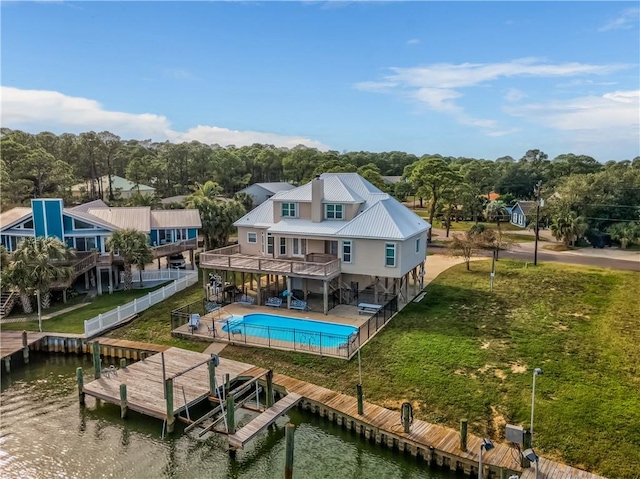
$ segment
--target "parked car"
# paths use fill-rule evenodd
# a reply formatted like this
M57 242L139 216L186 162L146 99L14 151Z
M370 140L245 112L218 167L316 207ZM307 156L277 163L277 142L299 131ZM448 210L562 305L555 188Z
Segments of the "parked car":
M169 256L167 260L168 266L169 268L178 269L186 269L186 263L184 258L181 253L176 255L173 255Z

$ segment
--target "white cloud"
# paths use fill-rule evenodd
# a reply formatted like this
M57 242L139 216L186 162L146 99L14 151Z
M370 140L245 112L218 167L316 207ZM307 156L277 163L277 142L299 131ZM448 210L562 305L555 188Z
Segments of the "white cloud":
M476 118L467 114L460 104L464 95L461 90L488 84L501 79L518 77L567 78L591 75L605 75L632 66L621 64L598 65L573 62L554 64L534 58L521 58L510 62L492 63L463 63L459 64L441 63L416 67L390 67L391 73L376 81L368 81L357 83L354 87L359 90L381 93L390 93L412 98L429 109L451 115L460 123L481 128L489 136L500 136L515 132L514 128L501 128L496 120ZM506 101L517 102L526 97L525 93L513 87L505 95Z
M511 115L523 117L530 121L561 130L568 131L586 131L598 138L604 139L609 138L613 135L617 137L625 137L637 144L640 134L640 118L637 113L640 109L640 91L615 91L599 96L588 96L562 101L553 101L505 107L505 111Z
M250 145L254 143L267 143L279 146L291 147L301 144L325 150L329 148L318 141L304 137L280 135L276 133L231 130L223 127L199 125L184 132L173 130L170 121L164 116L149 113L137 114L105 110L96 100L69 96L55 91L39 90L25 90L12 87L1 86L1 122L3 127L33 131L47 130L57 132L110 131L124 138L182 141L196 140L209 144L217 143L223 146L233 144L237 146Z
M640 15L640 8L631 8L621 12L619 16L611 20L597 30L603 32L614 30L623 29L628 29L632 28L638 24L638 20Z
M413 45L420 44L420 40L416 38L412 39L411 39L406 42L407 45Z

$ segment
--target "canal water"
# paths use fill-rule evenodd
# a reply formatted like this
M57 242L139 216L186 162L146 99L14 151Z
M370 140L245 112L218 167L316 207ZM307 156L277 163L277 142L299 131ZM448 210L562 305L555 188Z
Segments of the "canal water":
M432 470L412 457L374 445L324 419L302 411L294 410L278 421L278 429L266 431L232 459L226 451L226 437L211 433L200 439L196 430L185 435L179 421L173 435L162 440L162 422L132 412L126 420L121 420L119 406L102 403L88 397L84 408L79 405L75 377L75 367L83 367L86 379L92 376L92 366L87 357L67 356L60 354L36 354L28 367L13 363L15 372L2 374L0 401L0 475L3 479L68 477L73 478L237 478L266 479L284 477L284 425L288 422L296 423L294 465L294 478L367 479L451 479L451 473ZM248 422L252 416L239 417L239 424Z

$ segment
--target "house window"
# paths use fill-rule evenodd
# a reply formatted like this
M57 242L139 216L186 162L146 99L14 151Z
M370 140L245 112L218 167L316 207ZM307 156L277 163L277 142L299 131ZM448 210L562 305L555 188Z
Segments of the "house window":
M78 230L81 229L92 229L95 227L94 226L86 222L80 220L74 219L74 229Z
M416 240L416 247L415 252L418 253L420 252L420 238L419 238L417 239Z
M268 233L267 242L267 254L272 255L274 254L274 237L269 234Z
M91 237L92 238L86 238L80 237L75 239L76 245L76 250L80 252L84 252L89 251L96 248L96 242L95 238Z
M247 235L247 243L251 243L253 244L257 243L257 233L255 232L248 232Z
M332 255L337 257L338 255L338 241L325 241L325 254L327 254Z
M396 243L385 243L385 266L390 267L396 267Z
M282 217L296 217L296 203L282 203Z
M292 255L297 256L304 256L306 253L306 239L294 238L292 240Z
M326 204L325 207L325 219L336 219L343 220L343 204Z
M187 230L186 228L184 229L177 229L175 230L176 236L176 241L182 240L186 240L187 238Z
M351 240L347 240L342 242L342 261L345 263L351 263L352 261L352 242Z
M286 250L287 238L281 237L280 239L279 254L282 256L286 255Z

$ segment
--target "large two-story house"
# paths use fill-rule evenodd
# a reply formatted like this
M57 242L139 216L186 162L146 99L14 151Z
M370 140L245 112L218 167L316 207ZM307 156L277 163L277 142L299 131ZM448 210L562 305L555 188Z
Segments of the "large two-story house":
M200 257L200 267L213 270L250 273L258 276L257 284L260 289L262 275L286 277L287 291L301 291L305 296L309 293L323 294L324 314L328 313L328 293L347 289L354 293L366 289L376 294L399 294L401 299L408 300L409 283L419 286L422 282L429 224L388 194L381 191L356 173L325 173L306 184L291 190L279 192L234 223L238 230L238 245L203 253Z
M0 241L10 253L15 250L21 238L28 236L41 237L57 237L77 252L74 267L76 277L84 273L88 284L91 276L95 280L99 295L103 290L103 281L109 285L109 291L118 283L119 271L123 265L122 259L115 253L109 251L107 241L113 232L124 229L134 229L147 235L155 257L160 265L160 258L189 250L193 266L193 252L197 247L197 237L201 222L198 210L152 210L148 207L110 207L100 200L65 209L62 199L41 198L31 200L31 207L17 207L0 214Z

